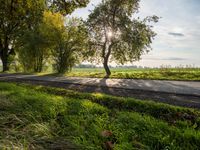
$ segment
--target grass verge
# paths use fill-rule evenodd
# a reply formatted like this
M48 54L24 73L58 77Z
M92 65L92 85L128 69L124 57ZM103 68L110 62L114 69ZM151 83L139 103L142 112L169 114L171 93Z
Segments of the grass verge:
M41 86L19 85L7 83L0 83L0 149L31 149L65 149L70 148L91 150L112 149L119 150L142 149L151 149L155 150L166 149L198 149L200 146L200 139L199 122L200 112L196 110L162 104L154 102L142 101L134 99L128 99L100 94L93 94L81 93L55 88L49 88Z

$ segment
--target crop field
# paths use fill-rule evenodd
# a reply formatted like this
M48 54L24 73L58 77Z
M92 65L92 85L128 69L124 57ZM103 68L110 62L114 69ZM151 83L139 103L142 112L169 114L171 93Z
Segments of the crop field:
M136 149L145 150L149 149L156 150L164 149L191 150L199 149L200 145L200 111L192 109L180 107L149 101L144 101L131 98L127 98L115 97L97 93L80 93L63 89L39 86L5 83L0 83L0 149L60 149L68 149L101 150L105 149L124 150Z
M163 80L193 80L200 81L200 69L198 68L182 68L170 69L166 68L156 69L138 69L118 68L112 68L111 70L112 74L111 74L110 78L131 79L144 79ZM105 73L103 69L99 68L100 69L92 68L76 68L72 70L72 72L67 73L66 76L85 77L92 77L103 78L105 75Z

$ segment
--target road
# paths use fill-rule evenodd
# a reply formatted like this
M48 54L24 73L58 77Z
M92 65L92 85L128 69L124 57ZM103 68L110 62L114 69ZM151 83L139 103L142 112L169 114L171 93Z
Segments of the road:
M31 80L40 81L45 81L58 82L72 84L78 84L92 86L99 86L103 87L120 88L134 90L141 90L157 92L162 92L178 94L183 94L200 96L200 82L188 81L173 81L153 80L144 80L124 79L110 79L102 78L104 79L98 78L88 78L68 77L64 77L44 76L31 75L13 74L0 74L0 78L5 78L9 79L11 78Z
M172 81L150 80L144 80L122 79L110 79L88 78L62 77L44 76L31 75L15 74L0 74L0 81L9 82L25 83L39 85L64 88L78 91L83 92L87 92L89 93L96 92L108 94L116 96L131 97L143 100L151 100L164 103L180 106L196 108L200 109L200 82L184 81Z

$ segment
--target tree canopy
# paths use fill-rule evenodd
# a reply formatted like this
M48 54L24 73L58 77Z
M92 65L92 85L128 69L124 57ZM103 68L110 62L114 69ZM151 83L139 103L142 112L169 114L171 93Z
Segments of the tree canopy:
M55 30L59 30L64 27L64 18L61 14L57 13L53 13L49 11L44 11L43 13L43 17L40 23L31 30L26 31L18 40L16 44L20 46L18 48L17 46L17 51L19 60L22 66L24 71L29 72L41 72L43 69L44 64L45 64L50 56L51 50L55 43L54 41L55 37Z
M3 65L3 71L7 71L9 68L9 56L13 54L14 54L14 49L13 44L16 40L22 33L23 30L24 32L27 28L31 28L32 25L31 22L37 23L40 19L40 17L45 6L45 4L43 0L36 0L38 1L30 0L25 1L19 0L1 0L0 3L0 55Z
M83 21L77 18L73 18L65 17L59 13L54 13L50 11L44 11L42 20L40 24L32 30L27 31L18 41L22 46L18 48L18 57L24 71L29 72L39 72L43 71L45 64L52 65L54 70L58 73L64 73L70 70L74 65L80 61L82 57L82 53L86 50L88 41L87 34L88 36L87 29Z
M36 0L38 1L32 0L0 0L0 57L2 61L3 65L3 71L8 71L9 69L9 63L10 65L9 58L10 56L15 54L16 52L15 51L14 44L20 36L30 31L35 30L34 28L38 28L38 24L40 24L41 20L43 17L43 12L46 10L50 10L54 13L58 12L59 13L63 15L66 15L71 13L77 8L86 6L89 1L90 0L69 0L71 1L65 0Z
M71 13L76 9L82 7L86 7L86 6L89 2L89 0L48 0L48 4L50 9L56 12L60 12L61 14L66 15Z
M134 14L138 12L139 4L140 0L107 0L103 2L96 7L89 16L87 23L89 29L90 37L90 47L89 52L94 56L95 60L102 62L108 77L111 73L108 65L109 61L114 61L117 63L123 64L126 62L132 62L140 59L142 54L149 51L151 49L150 45L154 36L156 35L152 28L152 27L149 23L158 21L158 16L149 16L142 20L138 19L139 18L134 19Z
M156 16L148 16L142 20L134 15L139 12L139 6L140 0L103 0L91 13L86 21L76 18L72 18L69 16L76 8L85 7L89 2L89 0L40 0L36 1L32 0L0 0L0 55L3 65L3 71L9 70L9 66L15 55L23 66L24 70L30 71L41 72L45 63L50 62L49 64L53 65L55 70L60 73L63 73L70 70L74 65L84 58L88 61L92 60L103 64L107 77L111 74L109 67L109 62L114 62L119 64L123 64L127 62L132 62L141 59L141 56L151 50L151 44L156 34L153 30L152 22L153 23L157 22L159 18ZM29 64L27 60L31 61Z
M57 38L55 38L55 46L52 51L52 56L54 61L54 65L53 66L56 72L60 73L64 73L71 70L72 67L76 64L83 60L83 54L86 50L87 49L88 41L87 34L88 36L87 30L83 21L77 18L67 18L65 24L66 24L64 28L59 30L55 31L56 33L55 34Z

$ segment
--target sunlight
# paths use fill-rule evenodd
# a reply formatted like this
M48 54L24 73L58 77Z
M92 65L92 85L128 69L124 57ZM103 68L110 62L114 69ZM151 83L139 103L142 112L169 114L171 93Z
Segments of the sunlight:
M107 34L108 38L111 38L113 36L113 32L112 31L108 31Z

